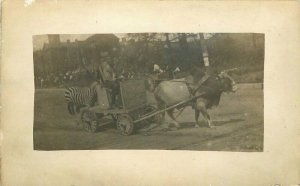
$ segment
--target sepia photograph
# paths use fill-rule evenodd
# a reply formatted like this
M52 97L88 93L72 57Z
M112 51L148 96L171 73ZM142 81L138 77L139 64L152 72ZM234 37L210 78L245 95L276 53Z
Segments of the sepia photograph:
M128 150L183 150L208 151L264 152L264 79L265 35L260 33L105 33L107 34L55 34L33 35L33 45L34 81L35 90L34 97L34 115L33 138L34 150L111 150L115 149Z
M41 185L45 186L60 185L74 186L87 185L128 185L132 186L155 185L159 186L172 185L234 186L245 185L292 186L300 183L299 171L300 119L299 114L300 96L300 62L300 3L295 1L145 1L45 0L11 0L2 2L1 83L1 185Z

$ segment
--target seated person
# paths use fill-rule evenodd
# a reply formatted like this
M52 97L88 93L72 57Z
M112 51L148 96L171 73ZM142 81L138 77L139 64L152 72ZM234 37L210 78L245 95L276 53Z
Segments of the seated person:
M116 96L120 94L119 85L119 80L116 79L116 76L113 69L110 65L107 60L104 60L99 67L98 72L99 79L103 82L103 86L106 88L110 89L111 99L111 108L113 108L117 106L116 103Z

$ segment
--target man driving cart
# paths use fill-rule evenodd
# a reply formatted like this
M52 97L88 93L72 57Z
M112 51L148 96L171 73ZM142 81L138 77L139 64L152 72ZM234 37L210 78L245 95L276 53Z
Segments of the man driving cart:
M111 96L110 104L110 108L114 108L117 107L116 100L116 99L120 92L119 87L119 81L120 80L116 79L116 75L113 68L112 67L112 62L111 58L107 55L108 56L105 56L99 66L98 71L98 80L99 78L102 83L102 86L110 90L110 98Z

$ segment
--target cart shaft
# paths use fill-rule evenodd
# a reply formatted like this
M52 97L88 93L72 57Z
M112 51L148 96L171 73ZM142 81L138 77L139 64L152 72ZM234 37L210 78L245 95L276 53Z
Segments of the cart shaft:
M156 111L152 113L141 116L142 117L136 120L132 122L137 123L139 122L150 118L156 115L164 112L171 109L178 107L180 105L182 105L191 101L194 99L198 98L200 95L199 96L188 98L190 99L185 100L173 105L161 110Z

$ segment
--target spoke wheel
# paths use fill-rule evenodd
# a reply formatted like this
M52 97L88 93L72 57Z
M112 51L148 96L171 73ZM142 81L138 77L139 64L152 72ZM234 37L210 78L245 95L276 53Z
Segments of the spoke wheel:
M118 129L122 134L127 136L132 134L134 129L134 126L132 118L127 114L122 114L118 116L117 121L117 127Z
M81 117L82 124L84 128L87 132L94 133L96 132L98 128L98 124L97 122L95 113L94 113L90 111L86 110L82 112Z

